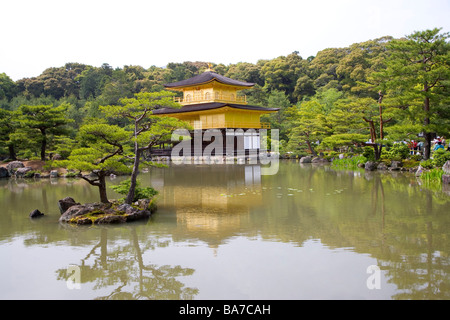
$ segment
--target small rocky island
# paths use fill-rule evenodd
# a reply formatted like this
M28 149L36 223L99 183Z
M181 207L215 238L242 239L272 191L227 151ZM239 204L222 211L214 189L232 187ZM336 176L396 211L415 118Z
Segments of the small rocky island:
M77 203L73 198L67 197L57 202L62 216L59 218L59 222L81 225L102 224L114 224L130 222L149 218L156 210L156 206L152 199L142 199L136 202L131 205L114 201L107 203L97 203L83 204Z

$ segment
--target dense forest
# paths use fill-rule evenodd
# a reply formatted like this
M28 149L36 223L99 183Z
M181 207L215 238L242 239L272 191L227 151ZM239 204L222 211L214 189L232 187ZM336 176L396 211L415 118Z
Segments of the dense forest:
M355 44L344 48L327 48L310 57L304 58L295 52L269 60L260 60L255 63L241 62L234 64L213 64L214 71L232 79L255 83L254 88L243 91L249 104L280 108L280 112L266 117L262 120L270 123L272 128L280 129L280 152L296 155L324 152L334 152L356 147L365 142L373 149L372 156L379 158L396 141L421 141L424 145L423 158L428 159L432 152L431 142L437 136L447 136L450 128L450 65L449 34L438 29L414 33L402 39L394 39L388 36ZM100 106L120 105L124 98L131 98L140 92L155 93L164 90L164 84L183 80L204 72L208 67L208 62L169 63L166 67L147 67L132 65L114 68L105 62L101 67L72 62L59 67L50 67L36 77L13 81L4 73L0 73L0 159L49 159L56 153L66 159L79 142L77 138L80 127L98 121L125 128L127 124L124 119L107 117Z

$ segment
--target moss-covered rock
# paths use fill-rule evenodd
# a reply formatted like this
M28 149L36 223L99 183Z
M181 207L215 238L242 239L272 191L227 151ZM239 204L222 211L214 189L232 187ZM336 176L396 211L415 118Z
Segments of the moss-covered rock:
M146 219L150 217L152 213L154 213L156 209L153 199L141 199L132 205L119 203L115 201L111 203L101 203L79 204L74 205L67 209L60 217L59 221L62 222L81 225L92 224L113 224L122 223Z

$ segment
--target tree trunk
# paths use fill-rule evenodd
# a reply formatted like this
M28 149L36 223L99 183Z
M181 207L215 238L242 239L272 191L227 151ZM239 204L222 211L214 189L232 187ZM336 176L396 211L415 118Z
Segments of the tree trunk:
M45 154L47 142L46 138L46 134L45 129L40 129L41 131L42 136L41 151L41 160L44 161L45 161Z
M139 167L141 152L138 150L136 150L135 155L134 163L130 180L130 188L126 198L125 203L130 204L132 204L135 195L135 191L137 183L137 177L139 169Z
M9 145L8 147L9 153L9 159L13 160L17 160L16 154L14 148L14 146L13 145Z
M105 175L99 175L99 186L98 184L100 196L100 201L103 203L109 203L109 201L107 195L106 182Z
M310 141L308 140L306 140L306 143L309 149L309 150L313 156L317 156L317 154L314 149L313 149Z
M379 101L378 99L379 108L380 126L380 130L379 137L380 135L380 140L383 140L384 138L383 127L384 123L382 115L382 105L383 95L381 91L379 91ZM381 154L381 146L380 148L380 156Z
M431 149L432 137L432 133L427 133L429 132L423 134L425 139L424 144L424 159L426 160L430 158L431 154Z
M379 144L374 144L375 156L375 160L377 161L381 158L382 150L383 147L382 144L378 145Z
M110 203L107 196L106 179L106 174L105 172L97 171L92 172L97 176L97 178L93 180L91 180L87 177L83 176L81 176L82 179L86 181L93 186L95 186L99 188L100 201L103 203Z
M428 132L424 132L424 139L425 137L424 146L424 159L426 160L430 158L431 152L431 148L432 134ZM424 110L427 114L430 111L430 99L427 97L424 102ZM430 124L430 119L427 115L424 120L424 123L425 127L429 126ZM426 84L424 90L428 92L428 88ZM427 130L426 128L425 131Z

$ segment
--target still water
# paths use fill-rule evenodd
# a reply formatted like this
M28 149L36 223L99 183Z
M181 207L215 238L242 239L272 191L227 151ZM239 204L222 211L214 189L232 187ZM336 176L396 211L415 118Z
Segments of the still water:
M294 161L282 161L277 175L261 177L261 168L256 165L174 165L164 169L156 168L139 176L143 186L151 185L160 191L158 198L158 210L148 221L116 226L73 226L59 224L58 200L70 195L78 202L94 202L98 200L97 189L78 179L0 180L0 299L267 299L271 300L316 299L450 299L450 196L442 191L423 188L413 175L402 173L374 173L335 171L328 166L302 165ZM34 208L44 212L44 217L32 220L27 216ZM110 185L119 183L121 177L108 181ZM109 198L121 197L109 189Z

